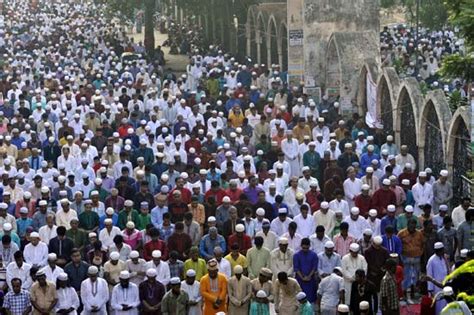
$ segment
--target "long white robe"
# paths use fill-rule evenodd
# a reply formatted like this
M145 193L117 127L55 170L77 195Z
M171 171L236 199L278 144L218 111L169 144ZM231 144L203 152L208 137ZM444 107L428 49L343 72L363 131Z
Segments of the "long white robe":
M429 259L427 263L426 271L427 275L440 282L442 282L449 272L448 262L444 256L441 257L435 254L433 254ZM435 305L436 314L440 314L441 310L446 306L446 301L443 299L438 299ZM435 294L442 290L442 289L436 286L432 282L428 282L428 290L433 292Z
M359 215L357 219L358 220L354 220L349 216L347 216L344 220L345 223L346 221L349 225L349 235L352 235L357 241L363 238L363 233L365 229L369 229L371 228L366 219Z
M355 258L351 256L351 253L344 256L341 260L341 264L342 272L344 280L345 292L345 301L350 301L351 291L351 287L352 283L355 279L355 271L358 269L362 269L367 273L367 263L364 257L360 254Z
M111 300L112 314L117 315L138 315L138 307L140 304L139 293L138 286L130 282L128 288L123 288L120 283L114 286L112 293ZM123 310L122 303L132 307L131 309L127 310Z
M357 178L356 177L353 181L349 178L347 178L344 182L343 184L345 196L345 200L348 202L349 208L350 209L355 206L354 205L354 198L361 193L362 184L363 184L361 180Z
M426 183L423 185L419 184L421 183L416 183L412 188L412 192L415 203L414 212L415 216L417 216L421 215L422 211L419 207L421 205L430 204L431 206L433 198L433 194L432 185L428 183Z
M84 308L81 314L84 315L107 315L106 305L109 299L109 293L107 281L101 278L97 278L96 283L96 293L94 296L92 288L93 288L90 278L85 280L81 283L81 298ZM100 310L97 312L91 312L93 306L97 306Z
M202 297L200 291L200 283L197 281L193 281L195 282L191 285L187 284L184 280L181 283L181 289L187 293L190 301L198 302L198 304L196 305L190 306L188 310L188 315L201 315L202 313Z
M277 248L271 251L270 258L270 269L272 270L274 279L276 279L279 272L285 271L290 277L293 276L293 261L294 251L290 248L287 249L285 253L281 252L280 248Z
M75 290L71 287L66 287L68 288L62 288L57 290L58 301L54 309L56 312L61 309L68 309L72 306L75 310L67 314L70 315L76 315L80 304L79 298Z
M152 259L151 261L147 262L146 267L146 271L150 268L154 268L156 270L157 274L157 275L156 279L161 282L164 286L167 286L169 282L171 277L170 275L170 271L169 266L167 262L162 261L157 265L156 266Z
M282 152L285 154L285 159L290 165L290 176L297 176L299 177L301 173L301 170L299 162L299 145L297 140L292 138L291 140L287 139L282 140L281 145Z

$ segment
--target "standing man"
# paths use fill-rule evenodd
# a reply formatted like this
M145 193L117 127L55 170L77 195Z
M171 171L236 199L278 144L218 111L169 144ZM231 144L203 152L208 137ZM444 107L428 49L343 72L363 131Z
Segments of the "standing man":
M99 269L95 266L90 266L88 270L89 278L82 282L81 287L80 294L84 309L82 314L87 315L106 315L107 311L106 306L109 299L109 294L108 285L105 279L98 277Z
M296 279L298 282L302 290L306 295L305 299L306 299L311 303L315 303L316 299L317 288L318 264L318 255L314 252L310 250L310 242L309 238L304 238L301 242L301 250L294 255L293 260L294 271L296 275Z
M36 280L38 281L33 284L30 291L31 297L31 303L33 307L33 315L37 315L50 314L54 308L58 300L55 284L46 280L46 275L43 269L36 272Z
M281 143L281 149L285 156L285 161L289 162L290 170L290 174L287 174L291 177L295 176L299 177L301 172L299 160L299 147L298 140L294 139L292 135L292 131L288 130L286 133L287 137Z
M381 309L383 315L399 315L399 297L397 291L397 283L395 278L395 274L397 266L396 261L392 259L388 259L386 265L386 271L384 276L381 282Z
M407 296L408 287L411 289L411 298L414 299L415 289L415 285L419 277L421 257L423 253L425 239L422 232L416 229L417 221L415 218L410 218L408 222L407 228L400 231L398 235L402 243L402 259L404 267L404 278L403 287L405 296Z
M119 283L115 285L112 291L111 298L111 308L115 310L114 314L119 315L138 315L138 306L140 305L139 294L138 288L136 284L130 282L130 273L126 270L122 270L119 275Z
M298 307L298 303L296 299L297 293L301 291L301 289L297 281L293 278L289 278L286 272L283 271L278 273L277 279L274 285L275 309L276 313L281 314L296 314Z
M243 267L240 265L236 265L234 268L234 276L231 277L228 282L229 309L229 315L248 315L250 304L250 300L252 296L252 287L251 282L249 278L243 275Z
M187 313L189 298L186 292L181 289L181 282L179 277L174 277L170 279L170 283L171 289L167 292L163 298L161 305L161 313L164 315L187 315Z
M427 263L426 271L426 275L437 281L442 282L449 273L449 263L445 256L444 246L442 242L436 242L434 245L434 249L435 253L430 257ZM432 281L428 281L428 289L429 293L433 296L443 289L434 285ZM436 314L440 314L442 309L446 306L446 301L443 299L437 299L435 306Z
M226 276L218 272L218 262L214 259L210 259L208 262L208 274L204 276L201 280L201 288L200 288L204 303L203 314L206 315L213 315L217 312L225 312L227 309L226 300L227 302L227 281Z
M29 291L22 289L22 281L18 278L14 278L11 282L12 291L10 291L5 295L3 303L3 308L7 310L7 314L30 314L32 309Z
M352 243L350 246L350 252L343 257L341 261L342 273L344 278L345 284L345 301L349 302L350 300L352 283L355 281L355 274L356 270L361 269L367 272L367 263L363 255L358 254L360 250L360 246L356 243Z
M186 279L181 282L181 288L187 293L189 298L188 303L188 315L202 315L202 297L200 291L200 285L199 281L196 281L196 273L193 269L189 269L186 273Z
M155 268L149 268L146 272L147 279L144 280L139 286L139 297L142 304L141 314L146 315L159 314L161 311L161 302L166 292L166 288L163 284L156 280L157 272Z
M317 304L319 308L321 315L337 315L337 306L345 301L344 279L342 277L342 271L341 267L335 267L332 273L321 280L318 290L317 295Z

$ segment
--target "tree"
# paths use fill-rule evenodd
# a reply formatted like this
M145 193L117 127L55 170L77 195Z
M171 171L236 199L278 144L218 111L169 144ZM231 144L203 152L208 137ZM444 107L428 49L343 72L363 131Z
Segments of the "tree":
M447 21L448 17L447 11L444 5L442 0L403 0L402 2L405 7L407 11L407 18L414 24L416 20L416 10L417 2L419 1L419 18L420 24L431 29L439 29L445 25Z
M465 57L458 54L454 54L445 58L441 70L442 75L447 78L461 78L468 82L474 81L474 55L473 51L474 45L474 2L471 0L448 0L444 3L449 14L449 20L451 24L460 28L461 34L465 41L465 45L467 53Z

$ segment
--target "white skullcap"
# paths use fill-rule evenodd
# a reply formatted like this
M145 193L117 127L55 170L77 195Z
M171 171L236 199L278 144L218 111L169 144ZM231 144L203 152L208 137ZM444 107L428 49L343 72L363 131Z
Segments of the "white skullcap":
M361 212L360 211L358 207L352 207L350 211L352 213L350 214L357 215Z
M160 250L154 250L152 253L152 257L155 258L161 258L162 253L161 252Z
M189 269L188 271L187 269L186 276L189 277L195 277L196 275L196 271L193 269Z
M330 241L327 241L324 245L325 248L334 248L335 246L334 242Z
M95 266L90 266L88 269L88 274L93 275L99 274L98 273L99 271L97 267Z
M383 241L382 237L378 235L379 236L375 236L373 239L374 244L379 245L381 245Z
M259 298L266 298L267 296L266 292L263 290L259 290L258 292L257 290L256 297Z
M405 211L411 213L414 211L413 207L410 205L408 205L405 207Z
M152 278L156 277L157 275L156 269L152 268L148 268L150 269L147 269L146 274L147 277Z
M345 304L339 304L337 307L337 311L343 313L349 313L349 306Z
M243 267L240 265L236 265L233 270L234 272L234 274L242 274L243 272Z
M358 252L360 249L360 248L359 244L355 243L351 243L353 244L350 244L350 251L354 252Z
M139 255L138 251L134 250L132 252L131 250L129 257L133 259L134 258L138 258L139 256Z
M368 228L364 230L363 233L365 235L372 236L373 232L370 228Z
M110 254L109 256L111 260L118 260L120 258L120 254L116 251L115 251L111 253Z
M301 290L298 294L297 292L296 299L299 301L304 300L306 298L306 294L302 291Z
M436 242L434 245L434 249L437 250L435 249L440 249L444 248L444 244L441 242Z
M128 279L130 278L130 274L128 270L124 270L120 272L119 277L121 279Z
M390 179L386 178L382 181L383 186L384 185L389 186L391 184Z
M245 230L245 226L242 224L237 224L235 228L236 232L244 232Z
M390 212L395 212L396 210L396 209L395 205L390 204L390 205L387 206L387 211Z
M378 214L377 210L373 209L370 209L369 212L369 216L374 217L376 217Z
M446 170L441 170L440 172L440 176L447 177L449 174L450 173Z
M361 189L366 191L370 190L370 186L366 184L363 184L361 188Z
M260 216L264 216L265 214L265 210L263 208L259 208L256 210L256 214Z
M362 310L368 310L370 306L369 303L370 302L365 301L361 301L359 304L359 309Z

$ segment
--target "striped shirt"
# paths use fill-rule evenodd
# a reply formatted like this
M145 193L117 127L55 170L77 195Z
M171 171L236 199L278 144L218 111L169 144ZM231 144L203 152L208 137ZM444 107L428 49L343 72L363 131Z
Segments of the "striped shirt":
M30 295L28 291L22 289L18 294L17 294L12 291L10 291L5 295L4 300L3 306L4 308L9 310L12 315L22 315L26 309L30 307L31 305L30 299Z

